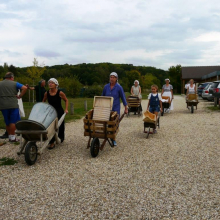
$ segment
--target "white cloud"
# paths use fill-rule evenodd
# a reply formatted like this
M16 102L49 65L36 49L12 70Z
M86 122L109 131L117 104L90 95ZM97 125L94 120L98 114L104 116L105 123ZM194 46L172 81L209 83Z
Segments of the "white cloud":
M28 66L32 64L33 58L37 56L39 62L43 62L47 65L51 65L67 63L75 64L85 62L96 62L132 63L135 65L152 65L159 68L168 69L170 64L174 65L178 64L187 65L218 65L220 60L217 51L220 51L220 28L219 24L220 18L220 6L217 0L210 1L202 0L182 0L178 1L172 0L138 0L134 1L130 0L84 0L80 1L72 0L66 0L62 1L54 0L31 1L25 0L20 1L10 0L0 2L0 65L7 62L16 66Z

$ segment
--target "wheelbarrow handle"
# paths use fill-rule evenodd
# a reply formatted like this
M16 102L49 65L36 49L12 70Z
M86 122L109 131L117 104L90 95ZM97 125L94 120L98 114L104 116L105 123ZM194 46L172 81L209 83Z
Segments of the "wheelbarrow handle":
M125 113L123 113L120 118L119 120L119 124L124 117Z
M66 114L65 112L59 120L58 123L58 127L60 127L60 126L64 120L64 119L66 115Z

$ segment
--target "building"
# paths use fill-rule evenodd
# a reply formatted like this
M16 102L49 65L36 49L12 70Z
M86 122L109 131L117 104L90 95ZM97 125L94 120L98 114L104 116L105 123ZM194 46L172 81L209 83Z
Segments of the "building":
M185 84L191 79L195 79L193 80L197 83L207 82L211 82L220 79L219 74L220 76L220 66L192 66L190 67L183 67L181 68L182 76L181 82L182 88L182 94L184 94Z

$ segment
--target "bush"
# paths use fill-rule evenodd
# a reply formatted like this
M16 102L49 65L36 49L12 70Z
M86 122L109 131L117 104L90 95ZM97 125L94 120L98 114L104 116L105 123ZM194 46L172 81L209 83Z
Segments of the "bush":
M92 86L86 89L84 93L85 97L93 98L95 96L101 96L103 89L101 86L95 85L93 86Z

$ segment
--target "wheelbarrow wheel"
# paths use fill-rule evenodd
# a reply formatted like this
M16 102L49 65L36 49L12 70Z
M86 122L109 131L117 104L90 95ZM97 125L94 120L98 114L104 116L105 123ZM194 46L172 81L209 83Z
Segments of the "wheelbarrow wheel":
M195 106L191 105L191 113L195 112L194 111L194 107Z
M26 145L25 152L25 160L28 165L32 165L35 164L35 163L37 159L37 153L38 151L37 146L35 142L30 142Z
M90 151L92 157L96 157L98 155L100 146L100 142L98 138L94 138L91 144Z

